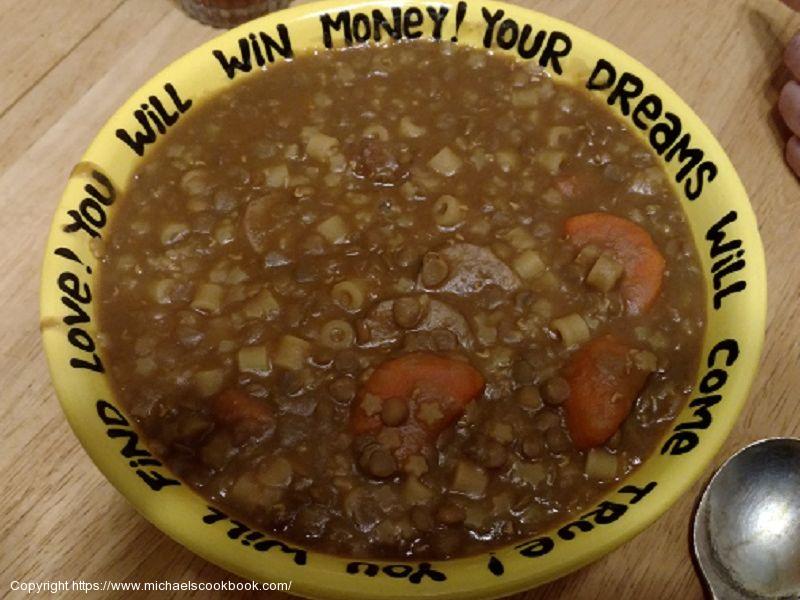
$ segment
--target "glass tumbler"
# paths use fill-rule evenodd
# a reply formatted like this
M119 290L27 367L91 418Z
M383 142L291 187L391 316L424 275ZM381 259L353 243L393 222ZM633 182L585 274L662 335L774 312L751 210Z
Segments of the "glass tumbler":
M289 4L289 0L180 0L184 9L191 17L214 27L225 28L232 27L267 13L275 11L285 7Z

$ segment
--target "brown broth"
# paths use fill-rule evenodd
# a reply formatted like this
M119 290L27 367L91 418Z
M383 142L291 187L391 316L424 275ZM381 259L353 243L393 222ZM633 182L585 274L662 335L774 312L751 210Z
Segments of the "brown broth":
M195 109L143 163L117 209L101 268L100 321L114 392L149 440L152 450L199 493L258 527L309 547L350 556L442 558L472 554L537 533L587 506L642 462L685 402L695 376L705 320L705 300L698 260L679 201L652 152L606 109L578 90L555 82L540 70L482 51L421 41L304 56L251 78ZM486 384L462 414L408 458L397 449L423 400L374 398L363 389L376 366L413 352L469 363ZM630 348L624 372L652 371L619 431L590 451L575 446L564 412L576 390L568 365L586 344L610 334ZM598 247L580 248L563 233L568 218L595 211L623 217L648 233L666 264L659 294L650 307L634 313L623 290L628 264ZM381 428L368 435L354 430L354 414L363 408L381 415Z

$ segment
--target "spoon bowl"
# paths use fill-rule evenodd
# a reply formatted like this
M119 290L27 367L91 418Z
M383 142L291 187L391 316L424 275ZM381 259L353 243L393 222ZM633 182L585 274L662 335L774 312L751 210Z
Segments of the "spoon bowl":
M772 438L752 443L726 461L712 478L701 498L695 515L693 537L695 555L713 597L723 599L800 598L800 438Z

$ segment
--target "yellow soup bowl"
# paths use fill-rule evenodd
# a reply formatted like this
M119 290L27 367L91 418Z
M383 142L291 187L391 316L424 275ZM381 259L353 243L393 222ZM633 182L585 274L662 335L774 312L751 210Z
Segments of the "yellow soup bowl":
M568 23L529 10L494 2L419 2L412 0L360 0L311 4L269 15L223 34L179 59L139 89L105 124L70 177L52 224L41 281L41 316L44 344L55 389L75 434L104 475L150 521L175 540L206 559L245 578L259 582L293 580L292 591L305 596L343 599L419 597L456 598L492 598L539 585L592 562L631 538L662 514L699 476L717 452L739 415L758 365L765 330L766 278L762 245L747 194L723 149L693 111L658 77L619 49ZM489 50L542 66L556 79L582 87L603 102L656 151L681 200L702 264L706 285L708 322L694 394L642 466L571 523L508 546L467 558L429 562L356 559L320 553L264 534L236 522L189 488L149 453L133 422L113 396L98 340L97 305L93 297L98 269L95 251L136 168L188 110L244 79L269 76L269 67L293 55L389 38L436 38Z

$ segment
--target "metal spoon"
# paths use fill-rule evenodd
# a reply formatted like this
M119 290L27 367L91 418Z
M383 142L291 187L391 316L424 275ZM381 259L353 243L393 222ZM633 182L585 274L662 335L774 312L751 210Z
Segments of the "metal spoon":
M752 443L726 461L712 478L701 498L695 515L693 535L694 552L713 598L721 600L749 600L765 598L800 598L800 438L772 438Z

